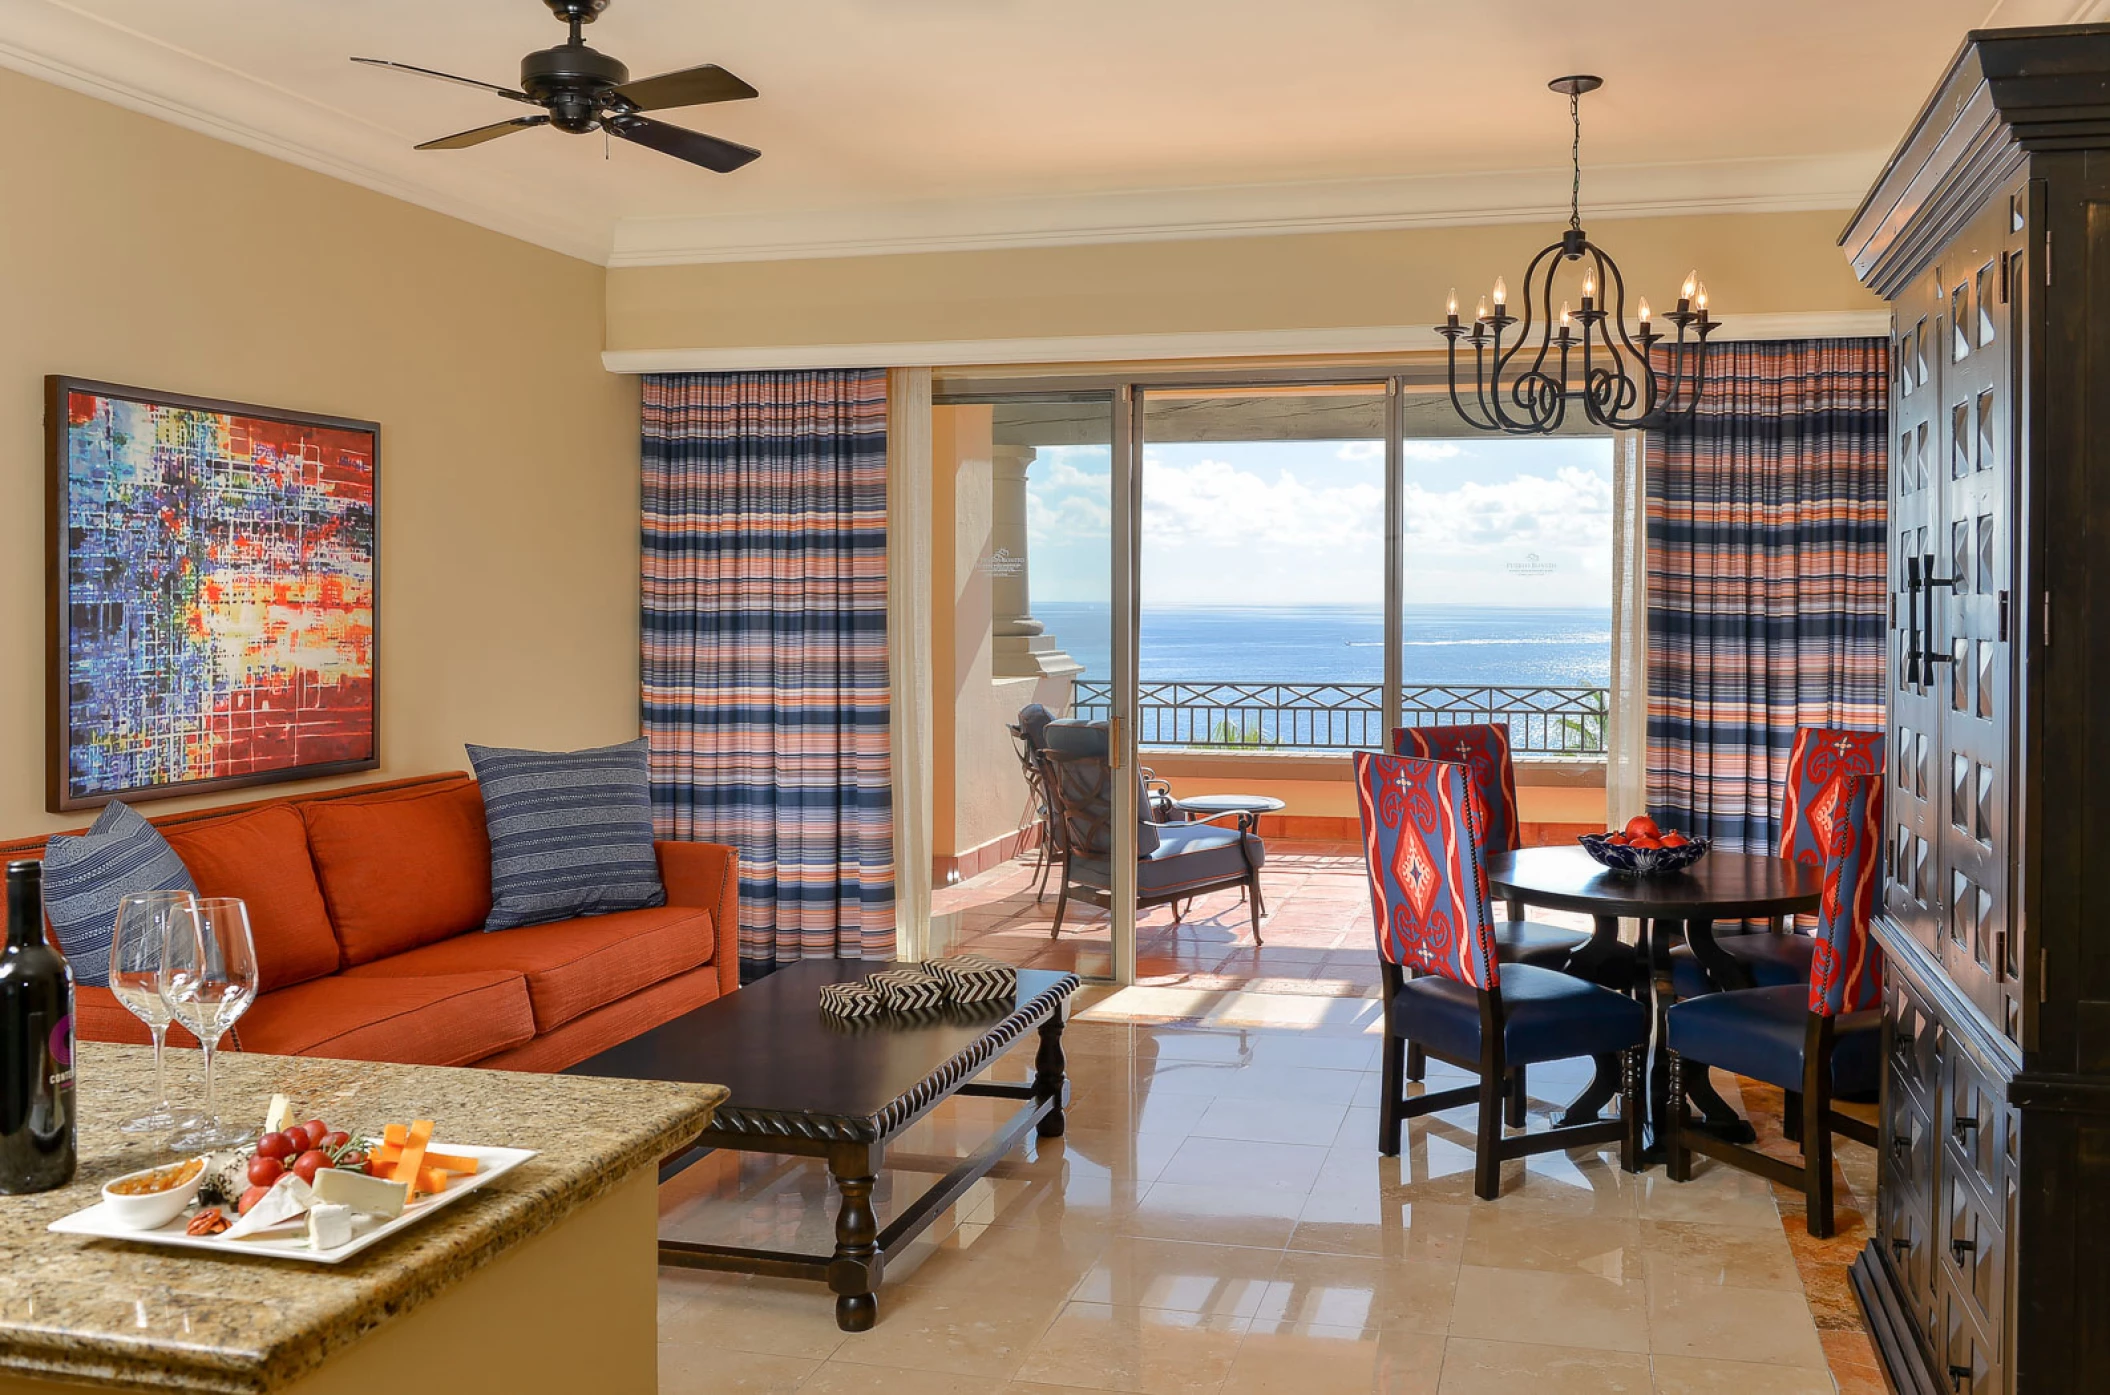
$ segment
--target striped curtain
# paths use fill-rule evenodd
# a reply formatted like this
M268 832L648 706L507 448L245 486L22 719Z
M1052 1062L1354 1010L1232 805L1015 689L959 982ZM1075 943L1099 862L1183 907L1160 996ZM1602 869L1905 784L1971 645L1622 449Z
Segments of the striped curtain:
M658 836L731 844L740 856L740 953L744 965L773 965L811 957L889 959L895 947L886 621L886 375L878 370L647 375L642 391L642 692Z
M1776 847L1789 747L1798 725L1882 727L1886 606L1887 390L1884 339L1724 343L1710 349L1704 396L1694 416L1649 436L1646 463L1649 649L1648 773L1650 814L1665 825L1708 835L1725 851L1765 851Z

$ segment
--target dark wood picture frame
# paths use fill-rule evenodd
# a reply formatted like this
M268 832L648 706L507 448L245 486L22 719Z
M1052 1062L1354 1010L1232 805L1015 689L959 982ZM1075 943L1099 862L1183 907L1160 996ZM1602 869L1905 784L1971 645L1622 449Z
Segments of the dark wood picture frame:
M379 523L380 423L220 400L63 375L49 375L45 380L46 470L46 639L47 661L46 742L47 808L54 813L97 808L114 801L139 802L375 770L380 767ZM277 424L363 434L370 440L374 524L370 558L373 626L368 648L371 699L368 711L366 755L186 781L75 793L71 776L71 755L76 742L70 698L74 621L70 592L73 549L69 526L68 401L76 393L164 407L205 412Z

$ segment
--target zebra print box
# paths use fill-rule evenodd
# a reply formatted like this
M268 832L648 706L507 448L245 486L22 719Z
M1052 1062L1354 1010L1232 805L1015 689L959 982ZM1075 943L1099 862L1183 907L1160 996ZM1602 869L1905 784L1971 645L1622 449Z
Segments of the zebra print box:
M913 1012L941 1006L948 1000L949 991L943 979L918 966L904 966L872 974L868 980L879 992L887 1009L896 1012Z
M868 1018L879 1015L885 1008L884 1000L879 990L868 982L827 983L819 989L819 1000L822 1011L837 1018L850 1019Z
M995 1001L1015 996L1017 987L1016 967L1011 964L979 955L967 953L934 961L927 967L946 982L954 1001L964 1003Z

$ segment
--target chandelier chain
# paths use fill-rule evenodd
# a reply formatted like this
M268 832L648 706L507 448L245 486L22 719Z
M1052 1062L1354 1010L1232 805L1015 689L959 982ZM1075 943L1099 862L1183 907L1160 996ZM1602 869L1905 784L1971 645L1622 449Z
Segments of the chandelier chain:
M1570 92L1570 100L1573 137L1571 148L1571 209L1570 228L1579 230L1581 226L1579 211L1580 189L1580 139L1579 92Z

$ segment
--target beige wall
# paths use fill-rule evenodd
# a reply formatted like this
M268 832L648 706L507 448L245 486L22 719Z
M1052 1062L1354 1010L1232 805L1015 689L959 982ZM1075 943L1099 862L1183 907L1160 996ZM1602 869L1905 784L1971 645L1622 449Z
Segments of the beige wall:
M627 739L637 734L637 384L599 368L605 272L595 267L2 70L0 77L0 571L0 834L84 823L44 813L44 599L42 378L55 372L380 422L380 653L384 774L462 767L463 741L565 747Z
M994 678L990 576L980 566L991 554L991 472L993 409L985 406L939 407L933 410L932 590L933 744L934 748L933 857L941 864L1013 833L1031 822L1026 788L1006 726L1026 704L1039 701L1060 712L1067 702L1068 678Z
M1558 229L1542 223L703 265L617 268L608 275L608 347L618 350L852 344L1435 324L1453 284L1468 314L1474 298L1503 274L1520 298L1520 270ZM1668 310L1687 269L1701 269L1718 315L1880 309L1883 304L1855 281L1834 241L1845 215L1822 212L1589 221L1588 230L1618 257L1633 292Z

